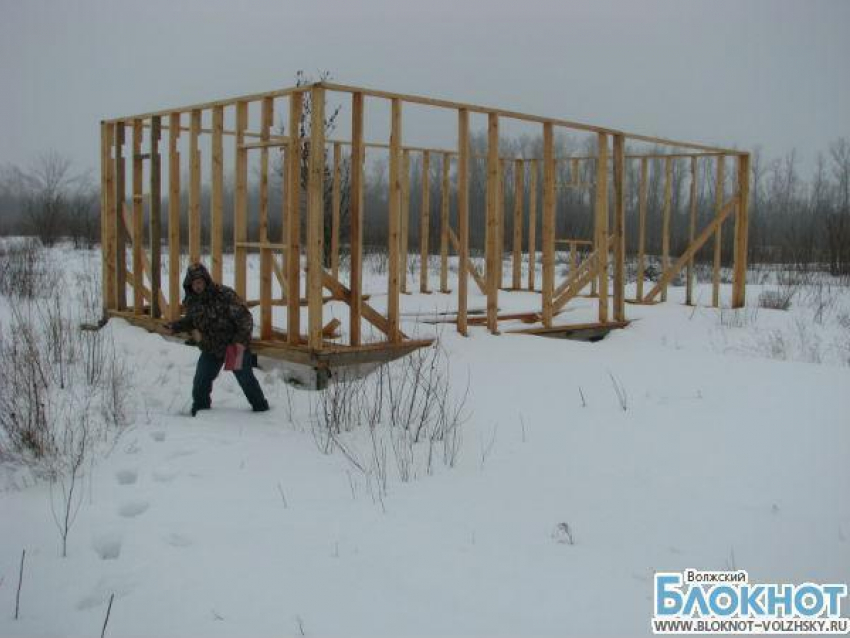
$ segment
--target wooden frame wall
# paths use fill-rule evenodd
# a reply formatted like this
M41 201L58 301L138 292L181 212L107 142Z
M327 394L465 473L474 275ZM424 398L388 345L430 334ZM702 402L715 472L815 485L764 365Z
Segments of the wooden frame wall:
M202 225L208 217L210 271L217 282L224 277L224 140L233 141L233 288L245 299L249 290L247 255L252 248L260 252L259 302L260 310L260 347L278 348L289 358L312 360L321 353L387 350L413 344L400 329L400 294L407 292L411 154L421 154L420 244L419 293L430 293L429 273L432 165L439 185L439 292L449 294L449 250L458 254L456 329L468 335L468 283L470 276L486 298L486 326L493 335L499 333L498 297L502 284L506 213L512 215L510 290L522 290L523 243L529 260L525 289L535 292L538 245L542 270L538 319L548 329L564 306L590 284L598 295L598 323L625 323L626 162L639 159L637 279L635 302L647 304L666 297L668 284L686 266L687 303L692 303L693 258L698 250L714 237L712 304L718 306L722 222L735 215L732 306L742 307L745 297L749 177L748 153L634 134L581 123L429 98L327 83L304 86L108 120L101 123L101 164L104 301L107 312L127 317L127 285L133 289L131 316L170 321L179 316L181 217L188 218L188 259L202 260ZM363 204L365 149L386 148L389 156L389 190L387 308L383 315L368 304L363 292ZM481 276L469 259L470 117L474 113L488 116L486 272ZM402 116L404 103L451 110L457 115L457 146L449 149L405 146ZM664 165L664 198L662 214L662 273L651 290L644 295L649 160L659 156ZM594 232L593 240L555 238L558 188L593 188ZM670 257L672 159L689 158L691 180L688 248L677 258ZM500 120L514 120L542 126L543 157L502 157L499 151ZM696 227L698 159L717 162L715 217L698 235ZM269 151L276 148L283 154L283 233L278 244L269 235ZM323 121L328 92L351 99L351 139L325 139ZM363 139L366 97L387 100L390 105L389 143L373 143ZM167 131L168 281L164 288L160 280L161 131ZM348 286L340 281L342 166L346 151L350 166L348 212L351 265ZM588 157L555 158L555 135L564 129L596 135L596 153ZM251 242L248 236L248 153L259 148L259 239ZM347 344L330 341L338 322L325 324L323 307L329 298L346 302L350 309ZM209 135L210 211L202 210L202 157L199 143ZM188 132L188 207L181 211L181 132ZM329 269L324 267L325 170L331 179ZM562 283L555 279L556 243L570 245L570 273ZM665 154L626 154L627 141L669 146L677 151ZM277 99L288 103L287 135L271 133ZM734 195L724 196L726 156L735 158ZM272 327L273 304L287 307L286 331ZM311 118L308 137L300 140L302 113L309 98ZM580 182L580 162L593 162L594 184ZM557 163L570 161L570 183L557 184ZM126 202L126 154L130 154L132 201ZM363 320L384 337L364 343ZM505 211L505 182L513 183L513 211ZM450 228L453 175L455 183L456 229ZM250 130L249 107L260 113L259 130ZM306 335L301 330L301 305L307 306ZM281 289L281 299L272 299L275 275ZM593 244L580 262L577 245ZM613 220L609 220L609 178L612 185ZM146 193L142 178L146 161L150 176ZM132 273L127 269L126 248L131 243ZM147 233L143 225L146 200L150 224ZM307 162L306 184L302 184L302 160ZM131 128L130 149L126 149L126 126ZM144 129L149 129L147 153L143 147ZM301 218L307 219L303 244Z

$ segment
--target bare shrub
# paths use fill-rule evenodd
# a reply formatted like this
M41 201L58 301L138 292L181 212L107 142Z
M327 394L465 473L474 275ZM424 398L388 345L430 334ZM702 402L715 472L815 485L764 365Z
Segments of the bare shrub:
M438 340L433 346L417 350L400 360L377 368L371 375L364 377L349 376L332 380L328 387L318 393L311 406L312 431L317 447L325 454L337 449L359 470L376 481L380 492L385 495L388 478L388 459L390 451L397 475L403 483L412 480L424 473L432 474L436 460L441 460L446 467L454 467L459 456L462 438L461 428L467 417L465 409L469 386L460 394L453 392L448 358ZM366 451L359 451L347 435L359 426L369 427L369 441Z
M770 289L762 291L759 296L758 301L759 307L763 308L787 311L790 307L792 298L794 295L794 289Z
M34 238L16 238L0 242L0 294L17 299L29 299L53 293L59 283L60 273L39 240Z
M43 475L51 476L65 461L68 415L77 415L90 425L87 437L92 441L105 441L128 425L130 381L128 369L116 353L111 339L106 335L81 331L58 296L34 302L11 305L12 318L8 325L0 326L0 445L9 457Z
M745 328L756 323L758 318L759 306L747 306L735 309L729 308L720 308L719 317L719 323L724 328Z

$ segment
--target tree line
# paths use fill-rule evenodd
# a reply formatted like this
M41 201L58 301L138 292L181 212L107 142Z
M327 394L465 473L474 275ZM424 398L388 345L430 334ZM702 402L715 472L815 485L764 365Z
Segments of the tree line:
M751 156L749 255L750 263L780 263L809 268L822 268L834 274L850 274L850 139L841 136L816 156L814 172L803 175L798 154L793 150L781 157L768 158L758 148ZM68 158L54 152L43 156L27 167L8 164L0 168L0 235L36 235L45 246L69 239L77 247L95 246L100 240L100 188L90 172L79 171ZM572 175L573 164L558 162L556 238L592 238L595 161L580 161L577 175ZM377 153L366 162L364 196L364 241L368 250L387 246L389 184L386 154ZM486 130L471 134L470 197L470 246L473 254L484 249L486 223ZM672 160L671 203L671 252L674 256L686 250L689 228L691 166L687 157ZM665 184L665 159L648 160L646 252L653 256L661 253L661 224ZM697 161L697 230L709 223L715 214L716 160L706 157ZM422 187L422 153L410 152L409 252L418 254ZM430 253L439 253L443 155L432 152L430 164ZM637 252L638 187L640 176L640 160L626 161L627 252ZM269 240L282 240L283 197L282 162L272 161L269 195ZM538 136L500 139L500 154L507 157L542 157L542 141ZM506 162L504 174L504 249L510 252L513 239L514 163ZM344 253L348 242L348 188L350 168L346 146L340 165L341 207L340 242ZM556 157L594 155L595 143L563 136L556 139ZM258 240L259 175L249 175L249 237ZM325 151L325 244L329 247L333 154L329 147ZM224 184L224 225L225 247L232 241L234 188L231 176ZM527 250L529 177L526 169L523 193L523 251ZM456 229L456 161L451 160L450 223ZM302 222L306 211L307 147L300 160ZM183 190L181 208L181 239L188 239L188 194ZM731 219L723 234L723 259L728 263L732 257ZM541 238L542 172L538 176L537 249ZM734 189L734 166L727 160L725 195L728 199ZM201 195L202 216L208 221L211 194L206 186ZM161 206L163 241L167 238L168 201L164 198ZM710 242L696 258L710 260L713 249ZM203 223L202 244L209 246L209 223ZM310 134L306 122L301 134ZM332 130L334 121L325 124Z

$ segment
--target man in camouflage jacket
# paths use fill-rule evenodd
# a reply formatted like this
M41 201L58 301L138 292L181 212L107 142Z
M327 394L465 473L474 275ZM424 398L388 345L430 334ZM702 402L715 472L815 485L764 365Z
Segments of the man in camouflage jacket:
M231 344L241 344L245 346L241 369L232 371L254 411L264 411L270 409L262 390L252 370L252 355L249 348L253 326L253 318L246 304L231 288L214 282L204 265L196 263L188 267L183 283L186 295L183 304L186 314L181 319L165 325L174 333L196 330L202 335L199 344L201 352L196 369L192 392L193 398L192 417L200 410L210 409L212 385L224 363L227 347Z

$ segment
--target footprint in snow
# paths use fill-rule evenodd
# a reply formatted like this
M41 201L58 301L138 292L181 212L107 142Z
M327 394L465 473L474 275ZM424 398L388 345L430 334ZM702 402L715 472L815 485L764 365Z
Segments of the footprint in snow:
M117 471L115 475L117 482L121 485L128 485L135 484L138 478L138 474L136 470L130 469L125 469Z
M126 518L134 518L147 511L150 505L148 501L142 500L132 500L126 502L119 507L119 515Z
M164 431L155 431L150 434L150 435L153 440L157 442L162 442L165 440L166 436L166 432Z
M169 545L173 547L180 548L191 546L193 543L192 539L184 535L176 533L171 533L166 536L164 540Z
M123 539L123 533L116 531L112 531L97 535L93 538L92 547L99 557L103 560L116 560L120 555Z
M97 607L101 607L105 608L112 594L118 599L126 596L133 592L137 585L133 578L125 574L116 574L101 578L87 596L79 601L76 606L77 610L83 611Z

